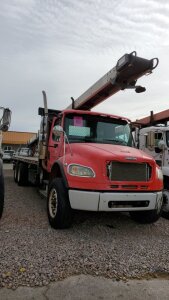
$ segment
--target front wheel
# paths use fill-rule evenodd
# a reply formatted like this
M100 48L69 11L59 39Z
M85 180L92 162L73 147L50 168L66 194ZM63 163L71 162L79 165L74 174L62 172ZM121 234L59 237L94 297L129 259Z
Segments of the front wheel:
M162 217L167 218L165 219L169 219L169 190L167 189L168 190L164 190L163 193L163 208Z
M130 212L130 215L133 220L139 223L144 224L148 224L156 222L160 217L161 215L161 211L162 213L161 209L159 212L156 208L155 210L143 211L134 211Z
M140 211L131 211L130 214L131 218L135 221L142 224L148 224L156 222L160 217L162 213L163 203L163 197L159 195L156 201L156 208L152 210Z
M3 174L1 174L0 179L0 219L1 217L3 212L4 202L4 179Z
M47 210L49 222L51 226L52 227L56 229L61 229L68 228L71 226L72 222L72 211L69 200L68 195L68 193L61 178L58 178L53 180L49 186L49 188L47 200Z

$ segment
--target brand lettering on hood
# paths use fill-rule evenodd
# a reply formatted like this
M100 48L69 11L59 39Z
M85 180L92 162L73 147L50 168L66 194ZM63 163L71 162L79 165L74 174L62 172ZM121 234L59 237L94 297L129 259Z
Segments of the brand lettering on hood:
M124 159L129 160L137 160L137 158L135 157L129 156L131 157L127 157Z

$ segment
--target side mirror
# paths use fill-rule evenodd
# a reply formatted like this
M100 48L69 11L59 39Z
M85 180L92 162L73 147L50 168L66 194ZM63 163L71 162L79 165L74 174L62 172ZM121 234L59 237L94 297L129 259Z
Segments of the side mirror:
M150 131L149 133L148 131L147 138L147 145L150 151L154 149L155 145L155 136L154 132Z
M62 127L63 126L57 125L56 124L53 128L52 132L55 137L59 137L63 134L61 133L64 133L64 131Z
M165 142L162 140L160 140L158 144L158 148L162 150L164 150L165 146Z

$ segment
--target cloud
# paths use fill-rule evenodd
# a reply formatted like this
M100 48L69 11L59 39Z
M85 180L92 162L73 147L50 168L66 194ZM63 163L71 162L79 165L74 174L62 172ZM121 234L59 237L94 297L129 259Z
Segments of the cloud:
M97 0L93 1L63 0L50 0L46 1L38 0L6 0L1 3L0 18L0 31L1 39L0 60L1 70L0 74L1 88L0 93L2 105L7 105L13 109L11 129L16 130L38 131L39 119L37 112L38 106L42 105L42 99L41 90L46 89L48 97L49 106L59 110L69 106L71 96L76 98L115 65L117 61L124 53L136 50L139 56L147 58L159 57L161 63L151 76L141 79L139 83L147 86L147 92L139 96L130 91L122 92L101 104L94 109L124 115L133 119L148 114L150 110L160 110L168 108L168 71L167 67L168 61L169 31L169 5L168 1L146 0L135 1L131 0Z

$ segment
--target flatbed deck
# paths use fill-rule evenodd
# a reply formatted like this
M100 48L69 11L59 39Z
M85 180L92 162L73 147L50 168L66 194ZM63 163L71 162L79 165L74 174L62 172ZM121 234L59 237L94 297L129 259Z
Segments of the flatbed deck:
M31 164L38 165L39 161L39 158L36 156L16 156L12 159L15 161L19 161Z

